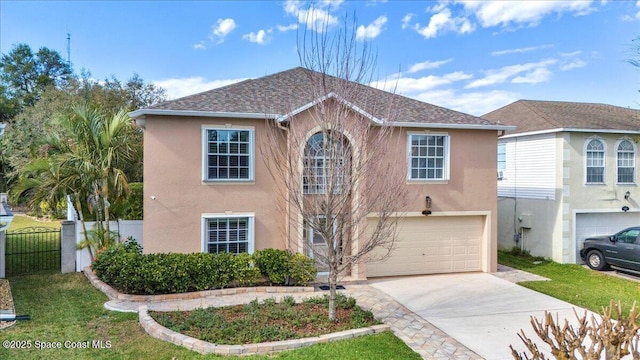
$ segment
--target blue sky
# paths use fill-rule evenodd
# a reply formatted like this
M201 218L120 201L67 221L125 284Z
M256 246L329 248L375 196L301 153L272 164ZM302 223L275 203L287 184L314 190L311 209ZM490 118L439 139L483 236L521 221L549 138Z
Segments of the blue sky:
M377 54L377 79L397 84L397 92L423 101L476 115L480 115L520 99L596 102L640 109L640 71L626 62L635 55L631 50L634 38L640 37L640 1L317 1L313 3L293 1L23 1L1 0L0 5L0 52L7 54L15 44L26 43L34 49L44 46L54 49L67 56L67 33L71 33L71 60L75 70L88 69L97 80L113 75L124 81L136 71L143 79L165 87L172 99L247 78L254 78L299 66L296 50L296 27L302 27L308 19L328 22L330 32L340 26L342 16L356 14L358 39L369 42Z

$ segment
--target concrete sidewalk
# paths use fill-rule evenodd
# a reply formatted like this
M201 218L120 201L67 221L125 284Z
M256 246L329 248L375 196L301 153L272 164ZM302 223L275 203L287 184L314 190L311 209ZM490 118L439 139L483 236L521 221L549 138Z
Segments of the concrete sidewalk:
M522 329L528 337L535 341L540 340L533 331L530 322L531 315L541 320L547 310L562 321L566 318L572 323L577 323L574 308L581 316L585 310L563 301L525 288L491 274L480 273L420 276L402 278L371 280L369 285L388 294L395 300L482 357L488 360L500 360L513 359L509 345L520 352L525 351L525 346L516 334ZM539 346L544 350L545 346Z

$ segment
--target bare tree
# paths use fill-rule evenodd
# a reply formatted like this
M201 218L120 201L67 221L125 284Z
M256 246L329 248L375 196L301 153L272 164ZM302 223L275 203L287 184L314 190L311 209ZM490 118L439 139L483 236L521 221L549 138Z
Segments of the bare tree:
M530 321L534 331L542 341L550 347L551 353L555 359L571 359L600 360L604 351L604 358L608 360L619 360L628 355L635 360L640 359L640 315L634 302L628 316L624 318L620 302L616 305L614 301L610 301L609 307L603 307L599 322L593 314L588 322L586 309L583 316L579 316L574 309L574 313L577 319L577 328L573 328L566 318L562 327L558 318L554 321L553 317L549 312L545 312L544 320L538 320L532 316ZM520 354L511 345L512 355L516 360L530 359L539 360L547 359L534 341L527 337L522 329L518 335L531 354L531 358L525 353Z
M298 51L306 80L292 97L296 103L285 118L268 122L268 143L260 149L271 174L278 183L284 205L281 210L288 220L287 248L312 253L319 271L328 273L328 284L330 289L329 318L335 320L336 312L335 303L336 285L340 277L355 271L367 260L381 260L387 257L394 247L399 213L407 203L405 175L385 152L390 148L397 149L401 138L399 129L391 126L396 116L396 95L362 85L371 82L374 59L366 44L358 43L345 17L344 26L330 33L326 27L320 31L301 30L298 37ZM313 105L303 110L296 108L300 103Z

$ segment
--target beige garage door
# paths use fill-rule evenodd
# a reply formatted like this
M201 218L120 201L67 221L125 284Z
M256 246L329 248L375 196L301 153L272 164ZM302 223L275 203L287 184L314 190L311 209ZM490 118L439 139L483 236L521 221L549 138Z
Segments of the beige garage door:
M484 216L457 216L455 217L412 217L404 219L400 225L399 237L394 251L389 258L381 262L367 262L367 277L428 274L458 272L480 271L482 266L481 255L482 239Z

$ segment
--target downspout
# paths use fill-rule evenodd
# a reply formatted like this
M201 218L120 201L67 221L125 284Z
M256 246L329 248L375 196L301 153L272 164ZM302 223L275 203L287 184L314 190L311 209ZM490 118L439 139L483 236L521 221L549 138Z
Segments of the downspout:
M286 231L285 235L288 242L287 247L289 247L292 241L291 239L290 222L291 217L290 210L290 198L289 189L286 193L285 198L285 207L287 223L285 227ZM285 132L286 136L287 148L287 154L291 154L289 134L289 128L285 126L277 119L275 119L276 124L277 128ZM298 249L298 251L303 253L303 249ZM286 173L292 173L289 169ZM290 164L286 165L289 166ZM298 243L298 241L295 242Z

